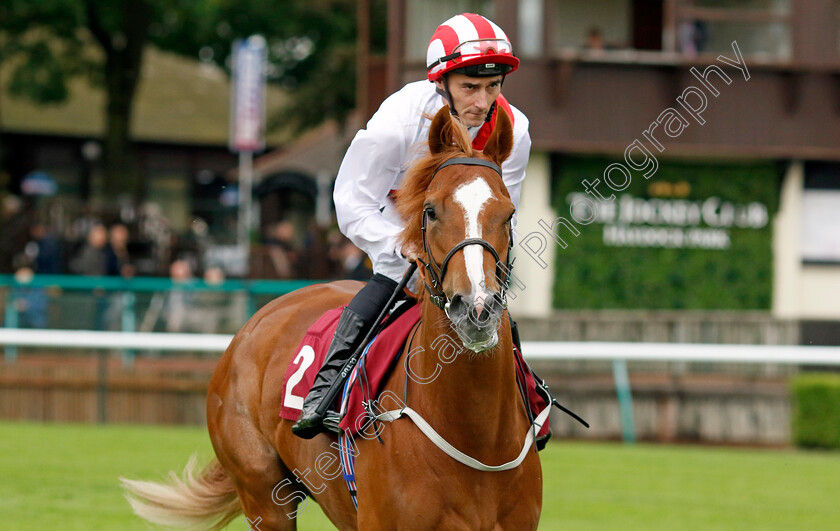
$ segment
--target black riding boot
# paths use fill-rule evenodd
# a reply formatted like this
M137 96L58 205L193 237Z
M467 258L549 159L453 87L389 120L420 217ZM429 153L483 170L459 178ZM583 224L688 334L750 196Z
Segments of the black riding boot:
M311 439L324 430L323 423L326 414L344 383L352 367L346 367L347 363L374 322L387 304L397 285L395 281L381 274L375 274L367 284L355 296L341 314L334 337L322 366L316 377L312 388L305 399L300 418L292 428L294 434L305 439Z
M292 426L292 432L299 437L306 439L311 439L321 432L325 415L336 395L335 392L329 392L333 386L343 384L343 379L338 377L348 359L353 353L370 325L349 307L342 311L334 337L324 363L317 375L312 388L305 399L300 419Z

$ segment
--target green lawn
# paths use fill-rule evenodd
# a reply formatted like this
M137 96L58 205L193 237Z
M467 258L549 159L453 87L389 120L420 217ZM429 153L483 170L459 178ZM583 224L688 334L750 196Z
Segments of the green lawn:
M745 530L838 529L840 525L840 453L718 449L666 446L575 443L554 442L541 454L545 474L544 505L541 529L552 530L663 530L720 529ZM0 423L0 530L142 530L150 527L133 517L116 480L120 476L156 480L172 469L181 469L189 455L197 451L206 461L212 453L203 428L63 425ZM332 529L315 504L310 504L299 518L299 529ZM229 529L248 530L242 517Z

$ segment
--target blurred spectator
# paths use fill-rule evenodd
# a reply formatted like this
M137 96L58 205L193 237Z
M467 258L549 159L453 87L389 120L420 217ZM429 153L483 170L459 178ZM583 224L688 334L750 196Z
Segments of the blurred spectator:
M206 268L203 278L205 283L210 289L202 291L196 293L195 300L197 307L193 313L193 318L189 331L204 333L219 333L220 325L228 307L230 298L228 292L212 289L219 288L225 281L224 271L220 267L213 265Z
M147 202L141 208L139 223L139 235L140 239L151 243L153 258L157 265L156 268L165 268L170 261L172 246L172 232L169 220L165 216L161 207L157 203Z
M120 276L127 279L134 277L135 269L131 261L128 249L129 233L128 229L124 224L116 223L108 231L108 241L104 249L107 276ZM108 330L122 329L122 319L124 300L124 293L116 291L109 294L105 320Z
M298 255L294 242L295 230L294 224L291 221L285 220L274 223L269 227L266 241L266 245L276 276L283 279L294 278L296 275L296 270Z
M195 308L195 302L193 296L195 292L182 289L178 286L188 284L193 281L193 274L192 267L188 261L179 259L172 262L170 266L170 278L173 282L173 286L169 294L164 314L167 332L184 332L188 314Z
M12 195L6 195L0 204L0 274L12 274L15 270L14 258L23 250L29 236L28 232L29 220L28 214L21 199Z
M108 238L108 232L103 224L94 224L89 230L85 243L70 262L70 271L76 274L91 276L104 276L107 272L107 263L106 246ZM107 294L100 288L91 293L95 301L94 330L105 330L109 303Z
M79 216L75 218L67 229L65 237L67 242L71 244L71 250L74 255L81 249L87 236L95 225L101 224L99 218L94 214L90 205L86 204L82 206L82 210Z
M349 240L345 238L345 240L341 246L339 251L342 267L341 277L345 279L359 280L367 282L372 277L372 271L369 260L366 254Z
M343 267L341 255L341 247L346 237L334 228L328 231L326 235L327 255L327 261L329 265L329 278L340 278L342 273Z
M209 227L203 219L199 217L193 217L188 230L183 234L178 235L173 244L172 254L175 256L188 259L193 267L197 268L201 258L205 256L208 248L214 243L209 235Z
M204 280L206 284L213 286L217 286L223 284L225 280L224 272L221 267L214 265L208 267L205 272L204 276Z
M34 265L34 271L40 274L61 274L63 271L63 265L62 244L58 237L53 233L48 225L42 222L35 222L30 228L30 240L24 248L24 252L29 262Z
M177 259L170 265L170 277L173 282L173 287L168 294L167 302L164 311L166 332L191 333L218 333L228 310L232 307L230 293L219 289L225 281L224 271L216 265L208 267L204 274L203 279L208 289L183 289L187 284L191 288L194 283L193 270L190 262L184 259Z
M605 49L605 45L602 32L600 28L596 26L592 26L588 31L586 40L584 45L585 49L592 51L601 51Z
M372 273L369 260L364 252L357 247L345 236L335 229L327 235L328 247L328 257L331 264L331 278L348 279L366 281L370 280Z
M110 228L108 242L105 248L106 264L106 274L112 276L122 276L126 278L133 277L135 272L128 249L129 233L128 228L124 225L119 223L114 225Z
M678 38L681 52L688 57L694 57L705 51L708 40L708 34L707 23L703 21L684 20L678 27Z
M100 224L94 224L90 229L86 238L86 242L77 253L70 261L70 271L76 274L95 276L104 276L107 272L107 265L106 246L108 239L108 233L104 225Z
M26 243L23 251L14 257L15 279L18 283L27 284L32 280L36 272L40 274L60 274L62 270L61 244L44 223L36 222L29 229L30 241ZM22 286L13 288L11 294L18 313L18 321L17 326L24 328L47 328L48 297L46 289Z
M11 290L11 296L18 314L18 321L16 326L22 328L46 328L48 323L47 315L48 297L44 288L18 286ZM34 278L34 271L29 265L25 256L21 254L15 258L16 272L15 270L15 280L20 284L28 284ZM7 322L6 326L13 324Z

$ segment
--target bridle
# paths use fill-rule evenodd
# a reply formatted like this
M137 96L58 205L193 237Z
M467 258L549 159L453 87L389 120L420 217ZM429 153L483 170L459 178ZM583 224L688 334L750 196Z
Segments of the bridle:
M428 210L424 208L421 230L424 249L429 261L428 263L418 257L417 260L422 263L429 277L429 282L424 281L424 286L429 293L432 303L443 310L450 301L442 289L442 284L449 262L458 251L470 245L480 245L490 252L496 262L496 277L501 285L501 301L503 308L507 307L506 294L509 285L513 261L511 257L512 243L512 225L509 231L509 238L506 262L502 264L499 255L493 246L487 241L481 238L467 238L457 244L448 252L440 266L436 263L427 239L427 224ZM432 177L445 167L455 165L466 165L481 166L493 169L502 177L501 168L496 164L486 160L470 157L458 157L447 160L438 167Z

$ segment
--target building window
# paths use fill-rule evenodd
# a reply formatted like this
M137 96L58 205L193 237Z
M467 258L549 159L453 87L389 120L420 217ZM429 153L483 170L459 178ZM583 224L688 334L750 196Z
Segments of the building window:
M805 167L805 178L801 209L800 239L802 259L805 263L840 263L840 204L840 164L825 162L806 162Z
M553 0L552 10L553 28L551 39L552 49L556 51L618 49L630 47L632 42L631 28L632 6L630 0L599 0L573 1Z
M792 0L548 0L552 19L550 41L552 52L580 51L601 53L607 51L607 57L619 57L619 54L609 54L609 50L633 50L647 52L665 52L691 58L705 54L732 53L732 42L737 41L741 53L755 59L771 61L789 59L792 54L790 21Z
M515 47L514 50L517 56L522 57L537 57L542 54L543 25L542 21L544 8L543 4L543 0L520 0L518 7L518 43L513 43Z
M742 54L769 60L781 60L790 58L792 54L790 22L790 0L680 0L676 7L676 50L686 56L693 57L702 54L714 54L732 52L732 42L736 40Z
M406 41L405 56L408 60L425 62L430 38L439 24L456 15L467 12L477 13L494 20L494 0L408 0L406 4L405 22L406 34ZM499 23L500 27L504 28L504 23Z

